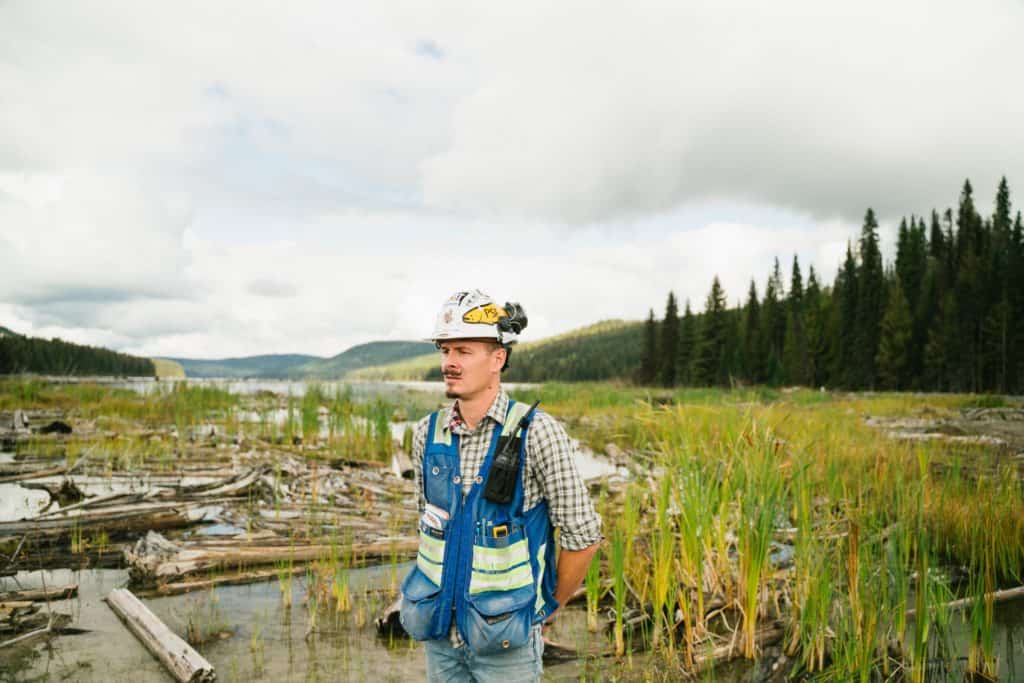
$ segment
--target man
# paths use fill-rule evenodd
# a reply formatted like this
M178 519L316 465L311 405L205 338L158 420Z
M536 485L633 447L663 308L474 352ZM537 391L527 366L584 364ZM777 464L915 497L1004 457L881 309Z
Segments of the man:
M432 338L439 348L447 397L455 403L423 419L415 429L412 454L421 516L419 524L420 547L416 565L402 584L401 623L413 638L424 641L429 681L536 681L541 678L543 643L541 630L580 585L601 539L601 523L575 466L572 444L562 426L543 411L510 400L499 384L501 372L507 367L511 348L528 319L516 303L501 307L479 290L452 295L439 313ZM559 528L559 553L555 561L553 528Z

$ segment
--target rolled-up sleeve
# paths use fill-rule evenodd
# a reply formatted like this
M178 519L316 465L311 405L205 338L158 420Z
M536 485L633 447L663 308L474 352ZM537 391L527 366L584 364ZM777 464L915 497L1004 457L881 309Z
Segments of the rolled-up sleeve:
M410 453L414 474L414 480L416 488L416 496L418 509L421 515L425 508L424 490L422 480L422 462L425 449L426 436L429 426L429 415L417 423L414 429L412 443L412 452Z
M602 540L601 519L595 510L589 493L576 467L576 447L561 424L547 413L537 412L529 429L527 440L527 459L534 485L548 502L550 522L559 529L559 545L566 550L582 550Z

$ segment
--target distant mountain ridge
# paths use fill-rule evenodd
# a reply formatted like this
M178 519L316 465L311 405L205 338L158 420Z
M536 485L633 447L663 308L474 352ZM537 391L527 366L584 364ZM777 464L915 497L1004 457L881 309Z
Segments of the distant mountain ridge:
M23 336L3 326L0 326L0 337L9 336L15 337L19 337Z
M353 371L365 367L390 363L430 352L434 349L430 343L407 341L378 341L357 345L329 358L303 354L274 354L222 359L211 359L167 358L180 364L188 377L197 378L317 379L341 379Z

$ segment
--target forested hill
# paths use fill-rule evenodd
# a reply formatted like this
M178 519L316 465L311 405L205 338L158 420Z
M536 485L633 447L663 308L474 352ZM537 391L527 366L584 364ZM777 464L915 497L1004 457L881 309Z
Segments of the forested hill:
M26 372L31 373L59 375L150 376L155 375L155 367L150 359L137 357L102 348L76 344L55 338L49 340L17 334L4 327L0 327L0 375Z
M642 322L606 321L519 347L514 349L509 368L502 378L507 381L520 381L537 382L557 380L564 381L590 381L614 379L633 379L641 360L643 331Z
M743 306L728 308L726 294L716 276L699 317L686 301L682 315L673 293L669 293L662 320L656 320L652 309L645 327L640 381L650 384L728 385L738 383L795 384L860 389L1019 393L1024 391L1024 227L1020 212L1013 213L1006 178L998 186L992 213L985 215L977 208L971 183L965 182L955 208L902 219L898 227L895 261L885 264L879 248L878 223L872 210L868 208L858 241L849 243L844 262L831 286L820 281L812 266L805 282L799 262L794 256L786 284L777 258L761 297L752 279Z
M358 345L329 358L297 354L264 355L213 360L178 358L169 359L180 363L188 377L303 379L339 379L360 368L389 363L411 357L423 355L433 350L433 345L423 342L401 341L378 341Z

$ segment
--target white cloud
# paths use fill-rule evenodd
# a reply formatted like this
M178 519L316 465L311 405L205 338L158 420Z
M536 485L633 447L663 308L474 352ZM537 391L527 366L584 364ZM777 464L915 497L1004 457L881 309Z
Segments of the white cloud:
M1024 55L1018 28L1024 24L1024 4L1007 0L965 4L919 0L894 4L880 0L840 5L810 1L773 3L708 1L695 3L603 2L599 12L588 2L519 4L482 22L471 43L487 74L475 92L459 101L451 146L424 163L425 196L435 205L583 222L663 211L689 200L713 197L743 199L855 219L871 204L885 215L947 205L966 175L991 188L1001 174L1024 179L1023 91L1015 86Z
M720 274L731 304L744 296L752 275L760 288L776 255L787 277L793 253L829 281L868 204L880 211L888 253L894 216L952 204L965 175L975 181L979 208L986 209L999 174L1024 183L1024 91L1013 87L1024 48L1018 37L1024 6L1017 2L815 3L811 2L589 3L317 3L298 10L287 4L181 2L147 6L124 0L74 3L9 2L0 4L0 324L20 331L110 346L139 353L209 357L297 351L328 355L373 338L418 338L429 330L437 304L457 288L478 287L524 304L531 318L526 338L538 338L607 317L641 318L652 305L659 315L669 288L701 309L713 274Z

